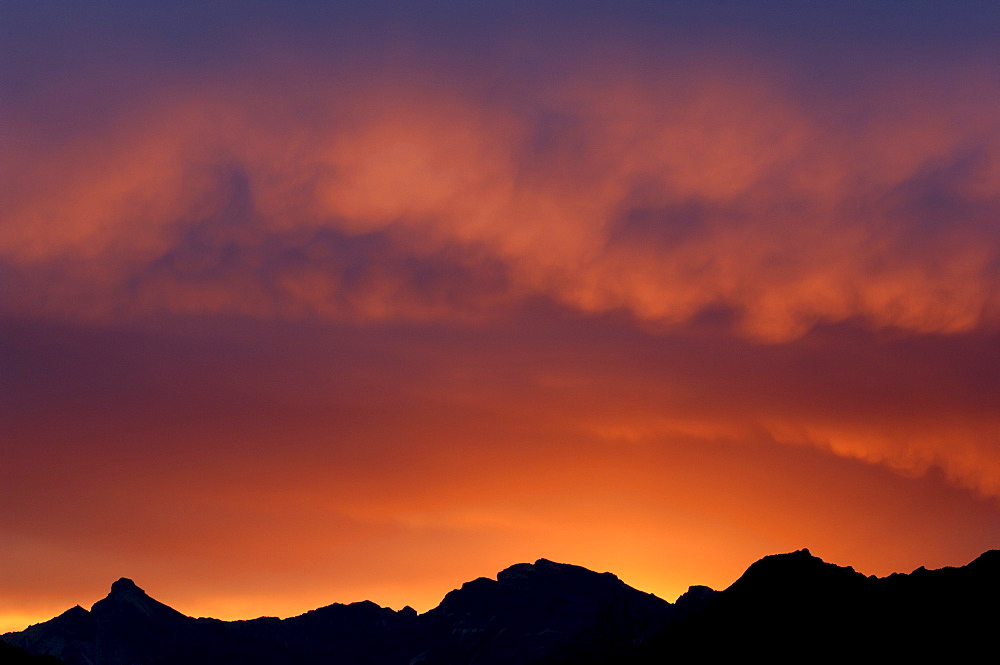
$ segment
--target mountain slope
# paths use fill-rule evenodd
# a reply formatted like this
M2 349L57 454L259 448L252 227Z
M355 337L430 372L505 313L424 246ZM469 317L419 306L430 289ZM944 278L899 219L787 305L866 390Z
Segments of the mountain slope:
M282 665L424 665L497 664L558 662L588 654L620 658L630 653L634 645L665 627L677 612L670 603L625 585L615 576L542 559L533 564L518 564L501 572L496 580L479 578L448 594L437 608L419 616L410 607L396 612L369 602L327 606L290 619L265 618L232 622L188 617L150 598L130 580L118 580L107 597L94 605L91 611L77 607L52 620L4 637L12 644L34 653L54 654L72 665L164 665L182 662L194 665Z
M938 659L944 662L962 662L993 651L1000 610L994 600L1000 590L1000 551L988 552L963 568L947 568L931 571L921 568L910 574L894 574L885 578L867 577L849 568L826 563L803 549L793 553L769 556L753 564L733 585L721 592L708 608L673 624L644 646L640 664L675 662L679 658L744 659L756 656L779 662L829 660L851 661L883 659L889 661Z
M479 578L448 594L439 606L421 617L429 646L415 661L428 665L445 665L474 662L478 665L545 662L592 657L621 658L637 643L662 630L674 617L674 606L654 596L631 588L609 573L596 573L581 567L541 559L533 564L516 564L499 573L496 580Z
M657 665L691 658L719 662L757 657L773 662L929 659L960 663L993 651L1000 610L1000 551L987 552L966 566L873 578L821 560L805 550L761 558L724 592L694 586L673 604L627 586L613 575L541 559L532 564L516 564L499 573L496 579L478 578L449 593L436 608L420 616L409 607L397 612L370 602L331 605L288 619L267 618L233 622L188 617L149 597L130 580L118 580L107 597L88 611L77 606L49 621L3 636L9 644L35 654L51 654L71 665L371 665Z

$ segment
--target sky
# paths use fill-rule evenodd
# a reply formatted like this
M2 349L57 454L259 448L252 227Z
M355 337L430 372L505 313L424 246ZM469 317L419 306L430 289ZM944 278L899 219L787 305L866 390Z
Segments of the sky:
M541 557L615 573L628 584L672 601L690 585L729 586L756 558L806 547L826 560L877 575L964 564L1000 543L1000 58L1000 5L976 2L312 2L75 2L0 0L0 631L23 629L77 604L90 607L123 575L185 614L228 619L294 615L326 604L364 600L425 611L465 581Z

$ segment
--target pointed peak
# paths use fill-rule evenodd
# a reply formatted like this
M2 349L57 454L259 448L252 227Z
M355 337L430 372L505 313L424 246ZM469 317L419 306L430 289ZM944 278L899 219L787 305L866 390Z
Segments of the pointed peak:
M89 616L90 612L79 605L75 605L53 619L55 621L78 620Z
M497 581L490 578L481 577L465 582L461 585L460 589L449 592L449 595L460 592L482 592L492 588L497 584Z
M760 561L788 563L791 562L815 562L826 563L819 557L812 554L808 548L804 548L795 551L764 556Z
M620 580L614 575L608 572L599 573L582 566L556 562L545 558L541 558L532 563L521 563L515 564L498 573L497 581L504 584L517 583L527 580L544 580L560 584L567 584L588 583L598 580L603 584L621 584Z
M840 566L827 562L811 553L808 549L801 549L792 552L768 555L752 564L736 582L729 589L739 589L763 584L773 587L780 585L800 585L804 580L821 581L832 584L831 580L837 580L841 583L866 579L849 566Z
M125 611L131 613L136 612L141 615L188 619L184 615L152 598L129 578L121 578L112 584L110 592L105 598L99 601L91 608L91 612L103 613Z
M141 602L151 600L144 590L137 586L131 579L123 577L112 584L107 599L116 600L132 603Z
M721 593L705 585L693 585L685 592L678 597L674 604L681 616L685 615L691 612L699 610L707 606Z
M687 596L697 596L718 594L719 592L712 588L704 585L690 585L688 590L681 594L680 598Z
M128 578L122 577L112 584L111 589L111 593L127 593L134 592L145 593L142 589L137 586L134 581Z
M496 580L501 582L553 574L573 568L567 564L560 564L547 559L541 558L532 563L517 563L499 572Z

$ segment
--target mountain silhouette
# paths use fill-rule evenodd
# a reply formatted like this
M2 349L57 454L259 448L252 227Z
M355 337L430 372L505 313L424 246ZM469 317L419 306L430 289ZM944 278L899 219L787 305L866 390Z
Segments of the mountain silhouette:
M1000 551L989 551L962 568L947 568L931 571L921 568L908 575L896 573L885 578L864 575L851 568L829 564L805 550L769 556L751 565L741 577L701 611L672 624L645 645L637 662L647 665L696 656L722 662L756 656L774 662L842 662L873 661L896 662L972 662L995 650L996 628L1000 613L995 600L1000 589Z
M541 559L533 564L516 564L499 573L496 580L479 578L448 594L438 606L421 617L430 648L420 654L417 662L429 665L450 665L456 663L475 663L479 665L504 665L512 663L554 662L567 658L623 656L630 646L660 632L674 616L674 606L660 598L631 588L609 573L596 573L581 567Z
M283 665L660 665L688 658L718 662L759 657L773 662L934 658L954 663L992 652L999 610L995 601L1000 587L1000 552L989 551L962 568L924 569L878 578L826 562L804 550L761 558L724 592L694 585L673 604L628 586L612 574L545 560L516 564L500 572L496 579L478 578L447 594L438 606L420 616L410 607L397 611L368 602L329 605L289 619L266 617L241 622L189 617L153 599L130 580L122 578L89 611L77 606L48 621L5 636L0 663L43 662L22 660L29 654L55 656L69 665Z

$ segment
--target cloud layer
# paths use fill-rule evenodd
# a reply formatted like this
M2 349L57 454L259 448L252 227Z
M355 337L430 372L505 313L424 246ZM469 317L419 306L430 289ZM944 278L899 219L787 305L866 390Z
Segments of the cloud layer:
M731 309L745 335L768 340L792 339L817 324L861 319L876 327L935 334L997 329L999 267L996 87L989 77L944 71L913 81L873 81L874 89L829 92L822 99L798 97L789 82L756 63L661 65L658 71L634 73L624 59L595 71L569 71L544 86L478 80L420 68L348 80L300 68L293 81L241 81L237 73L179 90L147 90L89 130L46 146L47 125L24 119L7 121L14 139L4 152L0 258L13 288L4 300L8 309L111 319L153 312L236 312L265 317L307 315L364 321L462 319L487 315L513 303L540 296L593 314L623 309L654 326L682 324L709 309ZM944 84L961 74L965 85Z

